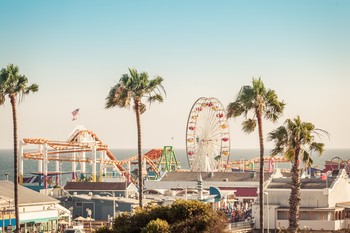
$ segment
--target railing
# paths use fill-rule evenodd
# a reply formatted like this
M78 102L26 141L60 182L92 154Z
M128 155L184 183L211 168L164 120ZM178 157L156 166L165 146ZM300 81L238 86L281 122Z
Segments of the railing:
M254 225L250 222L234 222L236 223L232 223L228 224L228 229L246 229L254 227L252 226Z

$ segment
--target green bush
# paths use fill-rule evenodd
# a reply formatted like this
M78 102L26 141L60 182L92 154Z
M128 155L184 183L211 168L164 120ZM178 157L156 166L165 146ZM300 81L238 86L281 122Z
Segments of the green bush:
M95 231L97 233L113 233L113 231L108 228L109 227L104 226Z
M169 232L174 233L199 232L213 232L218 233L223 232L226 226L225 216L213 210L209 204L192 200L177 200L170 206L152 206L144 208L143 210L137 209L134 214L124 214L116 218L113 225L113 232L120 233ZM159 227L163 227L168 231L155 231Z
M158 218L155 220L151 220L143 229L142 227L141 233L170 233L170 228L168 222L164 220Z

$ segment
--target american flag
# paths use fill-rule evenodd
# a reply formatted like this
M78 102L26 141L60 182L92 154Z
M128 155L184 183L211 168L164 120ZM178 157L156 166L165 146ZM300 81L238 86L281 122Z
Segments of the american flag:
M74 109L76 110L72 111L72 115L73 117L72 121L77 120L79 113L79 109Z

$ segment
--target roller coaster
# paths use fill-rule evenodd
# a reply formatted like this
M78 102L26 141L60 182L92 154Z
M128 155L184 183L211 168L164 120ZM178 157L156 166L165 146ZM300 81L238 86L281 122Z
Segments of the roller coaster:
M91 182L102 181L108 172L107 169L111 168L118 173L125 180L135 183L137 179L132 178L130 167L132 163L137 163L137 155L124 160L118 160L117 158L93 131L85 129L83 126L77 126L70 135L67 141L57 141L40 138L24 138L20 143L20 149L21 153L19 167L19 171L20 183L23 184L24 164L24 160L38 160L38 174L43 176L44 186L47 186L48 177L51 173L48 172L48 163L51 161L56 162L55 174L60 174L60 162L65 162L72 163L72 179L77 179L77 174L76 167L79 162L82 174L86 173L86 165L91 165ZM152 171L158 177L161 171L177 170L179 166L171 146L167 146L162 149L153 149L142 155L142 161L144 165L145 172ZM26 148L34 145L40 148L33 150ZM97 175L97 164L99 164L99 175Z

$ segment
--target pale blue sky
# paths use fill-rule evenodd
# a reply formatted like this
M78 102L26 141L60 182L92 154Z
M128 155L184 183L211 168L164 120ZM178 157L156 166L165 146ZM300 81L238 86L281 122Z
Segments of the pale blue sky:
M317 127L327 130L331 135L330 140L323 138L327 148L350 148L350 125L349 121L350 109L350 1L300 1L140 1L8 1L0 0L0 69L11 63L17 64L30 81L38 84L40 88L38 93L29 96L18 106L19 138L30 137L40 137L57 140L65 140L77 123L95 132L111 148L136 148L136 128L134 112L121 109L104 110L105 99L110 89L131 66L152 76L159 75L164 78L164 86L167 92L167 98L163 104L155 104L142 116L143 148L153 148L171 144L178 148L184 148L187 117L194 102L200 97L217 97L225 106L234 100L241 86L251 83L252 77L262 77L266 86L276 91L280 98L287 103L284 115L277 124L265 123L264 129L266 133L282 124L286 118L291 118L299 114L304 121L312 121ZM230 121L231 148L258 148L257 132L247 135L241 132L241 118ZM0 148L12 148L12 126L10 106L8 100L4 107L0 107ZM70 112L80 107L80 119L72 123ZM266 147L271 147L272 143L266 143Z

